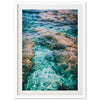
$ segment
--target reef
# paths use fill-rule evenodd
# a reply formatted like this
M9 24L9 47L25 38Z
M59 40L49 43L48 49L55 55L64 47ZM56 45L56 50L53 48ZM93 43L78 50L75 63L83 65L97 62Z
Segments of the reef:
M77 28L78 24L77 19L77 10L70 10L62 9L56 10L56 9L51 10L47 9L48 10L24 10L22 11L23 23L23 29L22 46L23 44L22 53L22 57L23 85L23 90L77 90L78 88L78 33Z
M22 39L23 43L22 41L23 45L22 50L22 66L23 80L23 88L26 82L27 84L27 78L30 74L31 71L32 73L32 69L34 66L33 67L34 63L34 58L32 57L36 56L34 54L34 50L32 49L35 45L31 38L30 34L27 34L27 36L23 36L23 41Z
M77 64L77 42L76 38L68 36L65 37L64 34L55 32L54 30L49 30L51 29L47 30L43 28L39 27L34 30L38 32L42 35L40 36L43 37L45 41L45 42L43 41L44 44L42 44L43 45L47 47L52 50L52 53L55 59L54 59L57 65L67 71L72 70L70 69L75 69L75 68ZM41 43L40 41L40 46L41 44Z

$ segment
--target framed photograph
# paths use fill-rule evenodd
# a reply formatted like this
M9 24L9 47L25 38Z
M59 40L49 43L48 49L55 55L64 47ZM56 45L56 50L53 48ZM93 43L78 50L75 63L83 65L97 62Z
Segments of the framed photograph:
M17 26L16 24L17 30L17 47L18 49L17 56L16 79L16 98L85 98L86 96L86 77L86 28L86 21L85 23L86 10L85 3L79 2L67 2L69 3L61 4L45 4L23 3L18 3L17 6Z

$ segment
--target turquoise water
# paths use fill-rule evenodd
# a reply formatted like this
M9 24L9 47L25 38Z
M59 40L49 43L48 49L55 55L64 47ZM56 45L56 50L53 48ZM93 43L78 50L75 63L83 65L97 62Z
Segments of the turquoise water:
M64 50L64 49L56 47L53 49L49 48L52 46L56 46L56 42L52 39L48 39L43 36L41 32L42 31L36 31L36 28L40 27L46 30L52 30L58 33L61 33L65 35L65 36L68 35L76 38L77 40L77 23L72 21L69 21L69 23L65 24L66 21L58 20L56 20L53 18L49 20L45 20L47 19L41 17L41 13L47 12L49 10L23 10L23 36L27 41L27 36L30 35L30 36L33 41L35 45L35 46L32 47L32 50L34 50L34 55L35 55L31 60L34 64L32 70L29 72L27 72L31 74L27 75L26 83L24 80L23 85L23 90L77 90L77 82L78 84L77 77L77 68L73 74L73 71L71 70L72 71L68 70L69 71L64 70L64 68L58 66L58 64L57 60L55 60L54 52L59 51L61 54ZM54 12L56 10L51 10L51 12ZM56 13L60 14L57 12L56 12ZM63 14L60 15L63 16ZM60 64L62 63L60 62L59 62ZM67 65L67 62L66 63Z

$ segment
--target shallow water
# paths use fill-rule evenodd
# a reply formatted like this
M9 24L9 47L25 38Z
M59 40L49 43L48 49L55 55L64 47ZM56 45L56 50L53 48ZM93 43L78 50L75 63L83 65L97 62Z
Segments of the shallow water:
M23 43L23 49L23 50L29 48L28 53L32 54L30 53L33 53L33 56L30 57L29 54L26 55L28 55L23 61L25 66L26 66L23 72L23 90L77 90L77 85L78 81L77 76L77 60L73 66L70 68L69 69L70 63L68 66L69 61L63 59L67 59L66 57L70 56L75 57L78 55L71 56L73 55L70 55L71 51L65 51L66 48L70 48L72 46L68 46L69 44L67 45L62 42L60 36L61 38L66 40L69 41L70 45L75 45L77 44L73 42L72 43L73 39L68 39L68 36L70 36L70 38L76 38L74 39L76 42L77 38L77 17L70 19L68 19L70 16L66 19L64 14L69 13L75 14L75 16L77 15L77 11L76 10L74 11L64 13L64 11L60 12L59 12L56 10L23 10L22 16L23 18L23 41L27 41ZM57 40L53 39L53 36L61 40L59 41L55 41ZM62 56L63 53L67 53L65 54L69 56L66 56ZM28 65L32 67L29 69L28 70ZM24 54L25 57L26 53L24 50L23 55L25 52L25 56ZM58 33L61 35L61 36L58 35ZM26 46L25 48L24 46L25 44ZM27 59L28 57L28 60L24 60ZM33 41L34 45L32 43ZM73 57L72 61L74 59ZM75 68L73 67L74 65L75 67ZM52 37L51 35L52 33Z

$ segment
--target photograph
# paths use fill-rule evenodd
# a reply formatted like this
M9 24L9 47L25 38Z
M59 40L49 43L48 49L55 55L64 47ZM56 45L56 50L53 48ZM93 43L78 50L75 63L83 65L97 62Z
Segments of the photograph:
M16 90L16 94L18 97L22 97L22 98L27 96L30 98L46 98L46 96L50 96L47 98L84 98L85 96L85 72L86 74L85 68L86 66L85 59L85 41L86 38L85 33L85 4L83 3L74 3L70 2L72 3L60 4L62 5L48 4L22 4L17 4L17 37L18 41L17 44L18 50L17 54L18 54L17 64L17 69L16 77L17 75L16 86L17 84Z
M58 91L62 90L69 91L73 90L77 91L78 89L78 10L76 9L28 9L23 9L22 12L22 78L23 76L22 83L22 89L25 90L31 91L35 90L36 91L41 90L41 91L45 90L50 91L54 91L52 90Z

